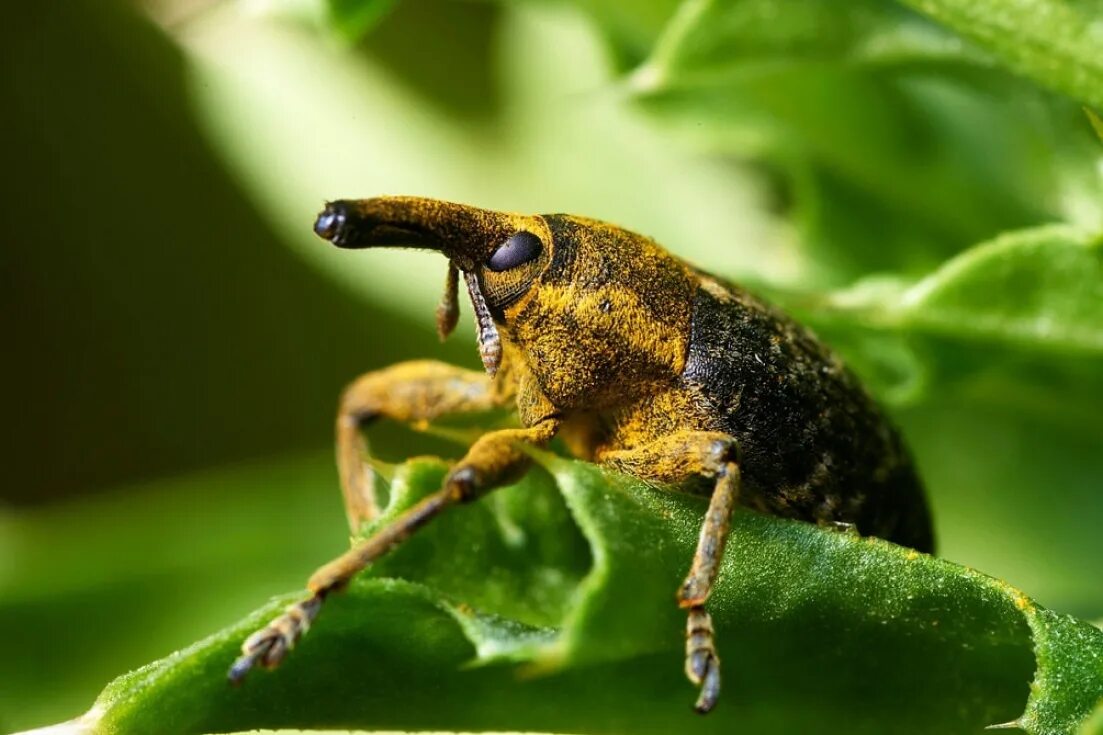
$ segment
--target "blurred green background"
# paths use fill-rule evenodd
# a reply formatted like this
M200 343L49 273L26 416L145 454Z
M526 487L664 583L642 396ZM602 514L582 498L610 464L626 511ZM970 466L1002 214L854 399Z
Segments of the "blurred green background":
M0 486L0 626L9 633L0 662L0 732L77 715L110 678L215 630L271 594L297 588L314 565L342 548L347 538L329 449L333 411L341 386L359 373L401 359L429 356L477 366L470 326L441 346L431 330L445 264L423 253L339 253L312 237L311 220L323 199L412 192L523 212L566 211L608 219L655 237L681 256L769 293L808 320L862 372L902 425L929 484L943 556L1007 579L1055 610L1103 618L1103 301L1096 256L1057 257L1039 226L1060 222L1078 229L1051 239L1097 241L1103 219L1103 150L1080 106L1103 100L1103 88L1042 76L977 33L960 33L894 3L869 0L840 9L818 2L532 2L272 0L248 2L74 0L6 7L0 42L4 172L2 278L5 481ZM378 436L391 455L431 448L405 433ZM1017 230L1006 259L977 244ZM1103 17L1103 7L1086 1L1070 6L1086 18Z

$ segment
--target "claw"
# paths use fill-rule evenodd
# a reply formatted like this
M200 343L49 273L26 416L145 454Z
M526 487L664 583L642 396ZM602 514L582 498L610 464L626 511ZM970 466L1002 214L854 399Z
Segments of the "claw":
M718 701L720 690L720 672L719 659L714 655L709 654L705 658L703 664L703 675L699 681L695 682L701 685L700 693L693 709L700 714L706 714L712 710Z
M289 606L284 613L264 628L250 635L242 645L242 655L236 659L229 669L228 678L231 685L238 686L258 662L265 669L275 669L296 643L309 629L321 606L323 596L316 594L307 599Z
M686 636L686 675L693 684L701 687L699 696L694 706L695 711L703 715L712 710L718 700L720 689L720 662L715 647L711 618L702 607L694 607L689 611Z
M232 686L240 686L245 677L255 664L256 660L260 653L250 654L243 655L236 659L232 665L228 673L228 680Z

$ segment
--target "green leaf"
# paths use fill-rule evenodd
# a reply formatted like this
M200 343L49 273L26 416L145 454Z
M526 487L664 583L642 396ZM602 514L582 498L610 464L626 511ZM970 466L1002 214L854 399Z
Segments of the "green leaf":
M351 43L360 39L391 11L398 0L325 0L326 20L332 31L345 41Z
M576 212L625 224L680 248L680 253L719 270L792 270L784 242L764 256L761 244L779 242L770 218L756 210L747 174L677 150L624 105L612 104L603 94L610 84L600 42L578 17L553 6L520 4L500 8L487 3L402 2L358 49L341 55L306 34L289 34L285 26L216 7L206 22L177 35L194 78L196 113L212 143L242 179L259 208L305 261L319 267L337 285L430 326L445 270L439 256L420 252L348 253L320 246L309 227L321 200L386 192L411 192L511 211ZM295 176L272 176L273 159L283 160ZM747 247L716 247L715 232L726 232L725 242L746 242ZM654 206L654 181L663 181L663 206ZM466 97L462 110L440 102ZM436 269L441 277L410 278Z
M1100 630L1090 623L1064 618L1048 610L1033 610L1026 614L1034 635L1038 668L1024 715L1019 720L1020 727L1031 733L1052 733L1068 731L1070 723L1075 725L1085 720L1101 699L1099 684L1103 679L1103 649L1099 648Z
M856 322L896 330L958 337L976 343L1003 343L1026 349L1103 355L1103 236L1062 226L1052 226L1006 234L975 247L949 261L929 275L911 284L884 278L868 279L826 298L821 313L827 319L842 314Z
M1095 0L1024 0L1012 3L1001 0L903 0L905 4L946 25L982 46L1013 69L1077 100L1103 108L1103 57L1099 52L1103 39L1103 5Z
M1085 108L1085 111L1093 128L1102 141L1103 139L1103 119L1095 112L1089 108Z
M1103 735L1103 699L1101 699L1093 712L1077 732L1077 735Z
M80 496L68 502L36 507L0 507L0 628L13 631L0 658L0 719L4 726L18 730L82 712L108 680L212 631L276 592L297 587L316 562L341 550L347 525L331 491L335 477L331 450L228 467ZM43 657L47 650L66 652L64 656Z
M885 399L900 405L914 405L949 395L1014 408L1034 421L1098 431L1103 425L1103 235L1056 225L1008 233L969 249L918 280L879 276L866 278L843 290L812 296L780 293L774 294L822 332Z
M1016 409L1024 416L1050 424L1084 428L1096 433L1103 425L1103 236L1063 226L1050 226L1006 234L972 248L917 281L880 277L866 278L849 288L819 297L785 299L829 338L887 399L900 404L913 405L946 393Z
M964 732L1021 717L1036 657L1037 669L1021 725L1030 733L1072 732L1103 693L1103 631L1038 607L1014 588L977 572L881 541L746 512L738 514L712 606L724 663L725 692L721 707L704 719L689 712L693 692L681 674L683 617L672 594L692 554L706 499L648 486L590 465L539 454L542 467L492 501L466 507L430 526L328 604L311 632L277 672L256 672L240 690L226 686L225 671L243 637L277 613L294 595L282 597L214 636L121 678L108 686L78 731L88 733L201 733L276 727L651 732ZM445 468L439 461L416 460L398 469L392 487L388 518L437 487Z
M398 0L267 0L263 3L254 3L250 15L261 15L269 19L280 19L290 21L319 30L342 46L351 47L373 29L393 10ZM241 4L248 5L248 0L242 0Z
M825 0L795 0L781 6L770 0L684 0L656 38L648 59L633 73L633 85L642 87L712 83L747 72L749 64L771 63L794 64L815 60L841 62L849 65L947 61L989 64L984 55L964 44L918 14L894 4L871 0L856 0L842 5Z
M1090 583L1099 567L1098 525L1103 522L1103 510L1098 503L1099 437L1103 431L1103 364L1100 283L1103 255L1099 236L1066 227L1047 227L1004 235L971 249L920 279L870 278L849 289L822 296L774 293L775 300L788 306L845 356L873 391L890 404L915 453L932 496L945 553L992 573L1013 579L1046 603L1093 616L1099 608L1099 587Z
M767 67L721 83L677 87L652 90L637 99L642 109L666 125L679 138L706 151L766 161L788 206L782 211L800 228L801 244L814 263L800 281L845 283L869 271L921 272L997 230L1028 226L1046 220L1053 196L1039 192L1056 178L1052 163L1038 153L1049 143L1036 131L1045 116L1028 104L1016 119L1000 100L980 100L956 85L930 79L863 73L831 65ZM1024 168L1034 178L1024 181Z
M1070 227L1054 225L1004 234L964 252L918 280L881 276L865 278L848 288L819 295L775 293L776 298L816 326L888 400L911 405L956 387L977 388L998 394L1000 403L1048 412L1046 419L1099 426L1100 365L1103 365L1103 236ZM1081 395L1082 405L1069 405L1068 395Z
M799 227L800 243L810 262L798 282L839 285L873 270L916 274L996 232L1061 220L1094 225L1103 220L1103 185L1075 105L1010 75L999 59L910 9L877 0L840 3L806 0L779 4L766 0L684 1L659 32L635 31L651 48L624 82L643 108L686 143L711 153L762 161L779 191L782 210ZM606 26L614 21L601 3L579 2ZM622 35L609 30L611 43L621 43Z

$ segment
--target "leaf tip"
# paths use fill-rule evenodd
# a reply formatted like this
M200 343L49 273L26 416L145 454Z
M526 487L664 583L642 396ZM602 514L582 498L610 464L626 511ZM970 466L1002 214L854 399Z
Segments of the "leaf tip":
M375 2L349 2L345 0L328 0L324 4L324 25L332 41L344 48L351 49L383 19L387 16L396 4L397 0L375 0Z
M631 94L638 96L647 96L661 91L668 83L667 75L662 67L652 61L648 61L634 69L623 81L624 89Z
M1083 109L1096 133L1099 137L1102 142L1103 140L1103 118L1089 107L1085 106Z

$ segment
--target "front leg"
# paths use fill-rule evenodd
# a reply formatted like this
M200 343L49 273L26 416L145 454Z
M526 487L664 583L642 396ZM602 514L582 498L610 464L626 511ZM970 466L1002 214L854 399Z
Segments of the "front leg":
M364 374L347 387L341 399L336 424L337 463L347 516L352 532L358 533L363 524L374 519L379 511L374 485L374 473L367 461L368 448L362 429L369 423L382 417L410 424L430 421L446 414L485 411L503 405L509 397L502 384L496 383L484 373L464 369L436 361L409 361Z
M457 504L473 500L521 475L531 461L521 445L543 446L553 437L559 426L558 418L547 418L528 428L500 430L484 435L472 445L465 456L448 473L440 490L422 500L371 536L317 570L308 581L309 597L288 607L287 611L267 626L249 637L242 646L242 654L234 663L229 672L229 680L237 685L257 663L266 668L274 668L309 628L327 596L347 585L353 576L405 540L444 510Z
M705 607L718 573L730 527L732 513L739 497L740 477L737 441L731 436L713 432L681 431L634 449L600 451L597 457L599 461L640 477L669 482L677 482L696 476L715 478L715 485L701 530L695 555L689 573L677 593L678 604L688 612L686 636L686 672L689 679L702 689L694 708L700 713L707 713L715 706L720 690L720 661L716 650L711 619Z

